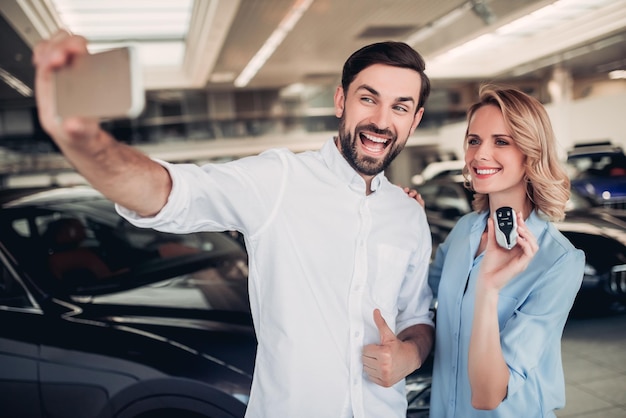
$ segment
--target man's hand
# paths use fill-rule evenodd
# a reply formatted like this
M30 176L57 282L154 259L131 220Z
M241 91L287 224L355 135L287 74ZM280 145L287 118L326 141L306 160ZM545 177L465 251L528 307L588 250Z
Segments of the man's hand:
M111 135L100 128L100 121L96 118L70 117L62 119L57 116L55 94L55 72L70 65L77 57L88 54L87 40L80 36L72 35L64 31L59 31L51 37L37 44L33 52L33 63L35 67L35 94L40 123L46 132L51 136L63 154L77 171L95 188L101 192L109 199L142 216L155 216L166 204L172 185L172 181L166 169L135 148L117 141Z
M371 344L364 347L362 357L364 369L367 374L372 381L384 387L390 387L404 378L413 371L421 366L420 358L416 344L410 341L403 341L399 339L389 327L381 314L380 309L374 309L374 321L380 333L380 344Z
M62 120L57 116L55 100L54 73L58 70L66 66L78 56L87 54L87 41L83 37L71 35L67 32L60 30L49 39L42 41L36 45L33 51L33 63L36 69L35 80L35 93L40 122L45 131L61 146L68 142L74 142L83 143L90 139L96 138L99 134L99 121L95 119L74 117Z

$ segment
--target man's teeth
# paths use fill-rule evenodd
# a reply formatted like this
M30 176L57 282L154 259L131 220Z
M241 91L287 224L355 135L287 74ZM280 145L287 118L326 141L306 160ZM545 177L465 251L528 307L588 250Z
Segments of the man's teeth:
M488 175L497 173L500 170L498 169L476 169L477 174L482 175Z
M364 137L373 142L384 144L388 143L388 139L378 137L369 135L367 134L363 134Z

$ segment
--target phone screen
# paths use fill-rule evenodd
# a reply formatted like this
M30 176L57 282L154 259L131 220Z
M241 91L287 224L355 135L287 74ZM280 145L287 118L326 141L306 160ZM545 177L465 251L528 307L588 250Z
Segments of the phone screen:
M140 76L141 75L134 47L122 47L94 54L79 56L70 65L58 71L55 78L55 90L57 114L63 118L74 116L87 117L93 117L105 119L122 118L132 118L138 116L144 108L145 98Z

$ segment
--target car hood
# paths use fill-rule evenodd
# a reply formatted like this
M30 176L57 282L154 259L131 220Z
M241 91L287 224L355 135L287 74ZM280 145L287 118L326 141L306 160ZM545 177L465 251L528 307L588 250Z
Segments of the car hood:
M592 267L598 272L608 272L616 266L626 265L626 227L624 222L607 214L602 214L594 215L594 211L587 213L568 212L565 220L556 224L558 228L570 241L576 247L585 252L587 264Z
M87 321L131 335L135 338L153 340L147 347L155 341L175 351L182 351L216 364L249 379L252 377L256 347L256 340L250 314L245 312L211 311L200 309L184 309L126 305L83 305L80 313L76 314L73 319L77 321ZM160 360L151 365L157 368L163 367Z
M558 229L563 232L575 232L609 238L618 242L626 247L626 222L619 218L602 211L590 210L592 211L573 211L567 212L565 220L557 223Z
M247 297L247 279L233 279L232 283L211 281L201 277L201 271L170 277L164 280L155 281L152 274L132 279L121 277L104 285L83 286L71 295L67 293L58 296L74 309L65 315L73 320L95 324L121 331L120 338L126 338L141 349L148 351L155 341L167 346L166 351L185 351L191 355L200 357L226 368L247 378L251 378L256 348L256 340ZM162 365L158 360L152 366L159 369ZM151 358L147 351L142 358ZM129 335L140 336L136 338Z

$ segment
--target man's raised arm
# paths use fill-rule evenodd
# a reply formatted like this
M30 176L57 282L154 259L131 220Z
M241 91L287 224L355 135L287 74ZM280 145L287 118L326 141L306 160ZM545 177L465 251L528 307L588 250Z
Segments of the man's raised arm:
M49 39L41 42L34 48L33 61L36 70L35 81L35 94L40 122L44 130L50 135L66 158L87 181L111 200L143 216L149 216L158 213L165 204L171 189L171 179L166 169L136 149L117 141L100 127L100 121L95 119L74 117L62 119L57 116L54 94L54 73L79 55L87 54L86 40L79 36L73 36L61 30Z

